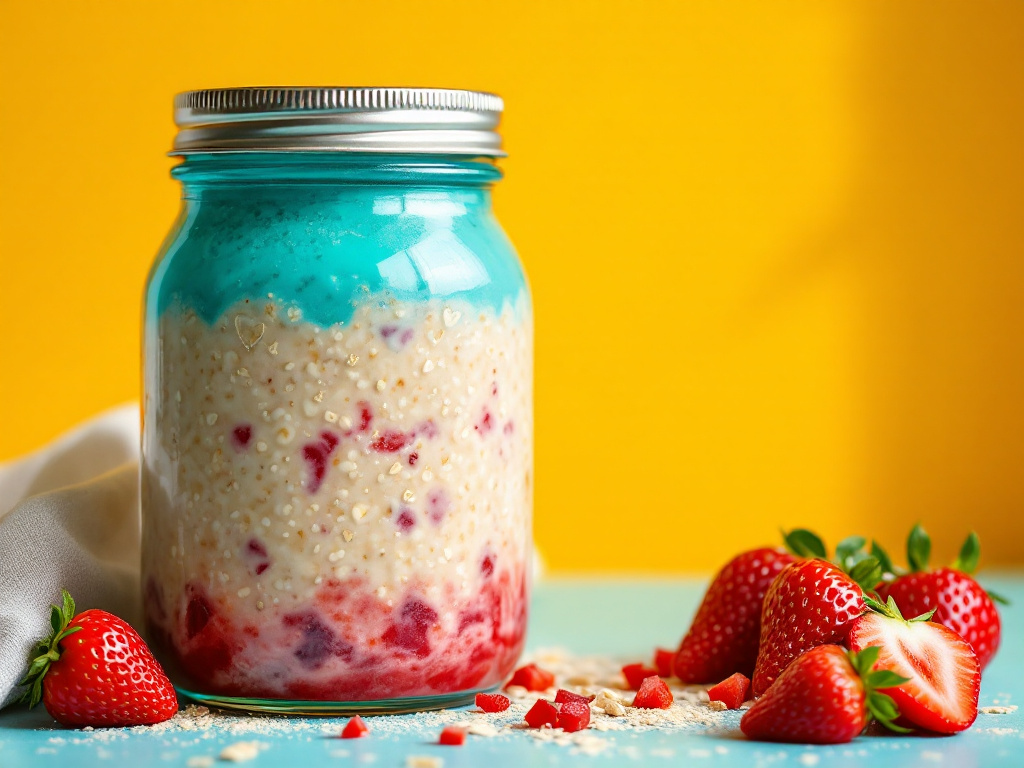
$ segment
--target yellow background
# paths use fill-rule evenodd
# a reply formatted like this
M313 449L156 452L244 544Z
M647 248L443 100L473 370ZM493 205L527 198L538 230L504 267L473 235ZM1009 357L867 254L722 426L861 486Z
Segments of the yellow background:
M139 296L148 265L176 211L178 190L168 176L172 94L189 88L261 84L397 84L492 89L506 97L507 177L495 193L498 210L533 280L537 325L537 539L549 566L561 570L707 570L743 547L775 541L777 526L814 525L832 540L859 530L900 549L906 527L919 518L933 531L939 560L951 554L970 525L979 529L986 563L1024 563L1024 5L1019 2L572 2L505 5L477 2L37 2L0 2L0 460L31 450L99 410L137 397Z

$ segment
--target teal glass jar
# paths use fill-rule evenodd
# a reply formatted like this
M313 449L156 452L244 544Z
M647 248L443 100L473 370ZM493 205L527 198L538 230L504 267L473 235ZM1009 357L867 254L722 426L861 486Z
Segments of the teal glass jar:
M489 94L409 89L237 89L186 93L177 102L179 164L172 173L183 186L183 208L153 267L146 287L144 327L143 530L142 572L148 632L156 651L186 694L224 706L291 711L399 711L462 703L501 682L522 652L529 596L532 498L532 312L524 272L491 207L491 186L501 177L492 158L501 154L496 128L501 102Z

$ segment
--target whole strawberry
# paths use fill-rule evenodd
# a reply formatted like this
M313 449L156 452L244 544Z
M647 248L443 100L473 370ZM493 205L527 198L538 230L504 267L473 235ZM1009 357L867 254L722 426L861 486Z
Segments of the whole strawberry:
M953 630L970 643L983 669L991 660L999 647L1001 639L1001 622L995 603L989 593L972 578L980 557L980 547L977 534L970 533L952 567L928 570L928 562L931 546L929 536L918 524L910 533L907 543L908 562L912 572L879 587L878 592L883 602L891 596L904 616L917 616L935 610L932 620Z
M833 564L820 559L803 560L789 565L778 574L765 595L761 620L760 645L752 679L752 692L756 696L763 694L794 659L815 646L843 643L851 622L865 611L862 586L857 582L877 583L880 571L877 561L872 558L857 563L850 576Z
M981 672L977 658L970 646L962 637L947 627L930 621L932 611L909 620L905 620L891 596L886 605L866 597L870 611L854 621L848 634L847 645L855 651L873 647L879 651L874 667L878 670L887 670L904 677L902 682L886 690L902 712L904 722L939 733L956 733L969 727L977 717Z
M859 653L849 653L835 644L816 646L795 659L767 691L743 716L739 727L749 739L815 744L835 744L848 742L862 732L872 716L893 730L905 730L892 723L900 714L892 699L878 690L905 682L906 678L887 671L871 672L880 649L871 647Z
M749 677L753 670L757 655L760 632L761 608L765 592L778 573L796 559L793 555L771 548L761 548L742 553L727 563L715 577L708 589L689 629L682 641L674 661L674 674L686 683L716 683L737 672Z
M21 684L28 686L24 696L31 708L41 700L52 717L64 725L116 727L157 723L169 719L177 712L177 699L172 685L146 645L132 627L118 617L101 610L88 610L76 615L74 601L66 590L62 592L62 607L52 606L51 621L53 633L40 643Z

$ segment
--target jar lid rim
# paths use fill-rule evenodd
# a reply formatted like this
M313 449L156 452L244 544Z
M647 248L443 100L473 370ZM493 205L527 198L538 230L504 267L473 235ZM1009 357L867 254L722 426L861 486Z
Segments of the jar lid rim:
M174 100L174 119L178 129L171 156L205 152L286 151L330 151L447 154L498 157L505 156L497 128L504 105L501 97L489 92L454 89L386 87L249 87L195 90L178 94Z

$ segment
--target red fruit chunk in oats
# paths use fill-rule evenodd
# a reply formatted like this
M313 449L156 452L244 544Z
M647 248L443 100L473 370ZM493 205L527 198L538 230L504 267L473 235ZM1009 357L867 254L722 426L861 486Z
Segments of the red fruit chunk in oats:
M645 679L649 677L658 675L658 671L654 669L645 667L639 663L622 666L622 673L626 679L628 687L634 690L638 690Z
M533 728L539 728L546 724L552 727L557 727L559 710L560 706L540 698L526 714L524 718L527 723Z
M676 655L676 651L656 648L654 658L654 665L659 676L664 678L673 676L673 668Z
M252 433L252 426L245 423L234 428L232 432L232 441L235 448L240 451L247 447L251 439Z
M511 703L509 698L500 694L491 694L481 693L476 695L475 702L476 706L485 712L490 713L502 712L508 709Z
M738 709L746 699L750 688L750 679L740 673L735 673L724 681L708 689L709 701L719 701L725 704L728 709Z
M554 675L537 667L535 664L531 663L519 668L513 673L513 677L506 686L520 686L530 691L545 691L554 685Z
M454 726L447 726L441 731L438 743L442 745L455 746L463 746L466 740L466 730L462 728Z
M364 737L368 735L370 731L360 716L356 715L346 724L341 734L341 738L347 739Z
M398 452L411 442L411 437L403 432L392 430L385 430L379 434L377 438L371 442L370 448L377 452L386 453Z
M583 730L589 725L590 719L590 708L588 703L582 701L571 700L561 703L558 713L558 726L567 732L573 732Z
M634 700L633 706L637 708L656 709L668 709L673 702L673 696L666 683L655 675L644 679Z

